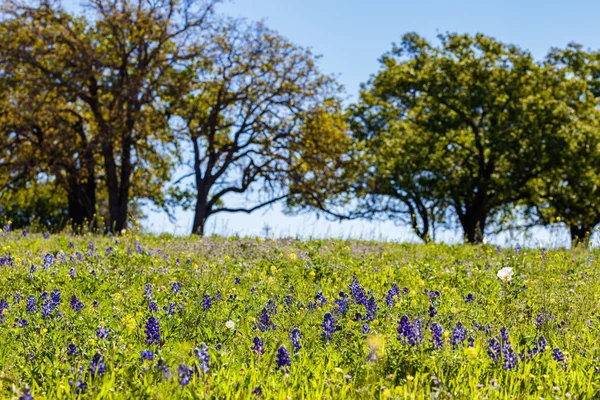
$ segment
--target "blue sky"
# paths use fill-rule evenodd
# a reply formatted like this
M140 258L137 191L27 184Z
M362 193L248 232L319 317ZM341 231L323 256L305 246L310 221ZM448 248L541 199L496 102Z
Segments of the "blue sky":
M472 33L482 32L499 40L516 44L531 51L535 57L542 58L552 46L563 47L573 41L594 49L600 48L600 25L597 21L600 10L600 3L595 1L545 1L511 0L447 1L338 0L237 0L223 4L220 9L224 13L253 20L264 20L268 26L278 31L296 44L312 48L315 53L322 55L321 66L324 72L337 75L339 80L345 87L349 101L356 98L361 83L378 70L378 58L391 48L392 42L398 42L404 33L414 31L434 41L437 33L447 32ZM269 225L277 235L324 236L382 238L393 240L417 240L408 229L389 223L374 223L358 221L340 223L318 220L312 216L289 217L282 214L278 206L274 209L249 215L235 214L217 216L208 221L208 231L224 234L252 235L261 233L264 225ZM179 211L176 225L171 224L163 214L152 212L144 225L149 230L185 234L189 232L192 213ZM543 241L566 241L565 233L544 232ZM444 232L439 239L452 242L460 239L454 232Z

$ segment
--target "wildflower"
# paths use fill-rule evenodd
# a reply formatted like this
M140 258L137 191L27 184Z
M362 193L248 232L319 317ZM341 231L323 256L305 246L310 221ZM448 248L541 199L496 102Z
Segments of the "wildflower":
M73 279L75 279L75 271L73 267L71 267L68 274L69 274L69 276Z
M431 303L432 301L432 303L440 298L441 294L439 291L429 291L426 293L428 296Z
M170 370L168 366L166 364L165 360L161 359L159 359L156 366L155 365L154 369L163 371L163 377L166 379L168 379L170 375Z
M106 328L101 326L100 328L99 326L97 333L97 337L101 339L107 339L109 338L109 334Z
M560 348L554 348L552 351L552 355L555 361L561 363L565 361L563 353Z
M75 355L79 354L79 353L75 344L71 343L67 345L67 355Z
M144 298L149 302L153 300L153 293L151 284L147 283L144 288Z
M200 345L200 349L196 348L194 351L195 356L201 361L200 368L201 372L208 373L209 371L209 367L210 355L208 352L208 346L203 343Z
M458 322L454 328L452 330L451 345L452 343L453 348L455 348L466 339L466 335L465 331L461 322Z
M168 306L165 306L164 305L163 310L166 311L167 315L174 315L175 313L175 303L171 302Z
M253 345L251 348L251 350L255 353L259 355L264 353L264 343L262 339L258 336L256 336L253 340Z
M429 317L432 318L437 314L437 312L436 308L432 305L430 305L429 310Z
M274 300L268 300L267 304L266 304L265 308L268 313L272 315L276 315L278 310L277 305Z
M492 361L496 362L500 359L499 358L501 351L500 342L496 338L492 338L488 340L488 351L487 349L488 354L492 360Z
M365 289L361 287L355 275L352 282L349 286L351 294L356 304L363 305L365 305L367 300L366 295Z
M150 360L154 360L154 353L151 351L147 350L143 350L140 354L141 355L140 362L143 362L144 359Z
M210 295L208 294L204 294L203 301L203 310L207 311L208 310L212 307L212 300Z
M272 330L276 329L276 325L272 322L270 315L268 313L266 308L264 308L259 315L257 327L261 332L265 332L267 330L272 329Z
M398 285L395 283L393 283L386 296L386 303L388 307L390 307L394 306L395 302L395 298L398 296L400 291Z
M172 291L176 294L180 292L181 290L181 283L177 282L173 282L171 287Z
M362 333L364 334L368 334L370 331L370 327L368 323L366 323L362 325Z
M418 345L422 340L421 325L421 321L417 318L412 324L407 315L403 315L399 321L397 331L399 335L397 340L401 340L403 344L407 343L412 346Z
M55 260L54 256L51 254L47 254L44 256L43 267L43 268L47 269L48 268L54 264Z
M502 352L504 360L502 365L504 370L510 370L516 367L517 363L517 359L516 355L513 350L509 344L503 344L502 348Z
M149 303L148 307L150 312L154 313L158 312L158 306L156 302L153 301Z
M236 276L235 281L234 283L237 285L240 285L241 283L241 279L238 277L237 278Z
M320 306L322 306L327 303L327 300L323 294L323 292L321 291L317 293L314 298L315 302Z
M234 330L236 325L234 321L230 320L228 320L225 324L226 328L232 330Z
M34 295L29 295L26 300L26 311L28 314L32 314L36 312L36 300Z
M505 267L498 271L497 276L505 283L510 283L514 274L513 268L509 267Z
M432 334L432 339L430 340L433 344L434 348L439 350L442 349L443 345L443 333L444 331L442 325L438 323L434 323L431 327L430 329Z
M276 356L276 370L281 370L279 369L283 368L291 366L290 354L286 347L283 345L278 348Z
M190 383L193 371L191 367L184 365L186 364L180 364L179 369L178 367L179 383L181 387L182 387Z
M326 341L328 342L332 340L332 334L341 328L335 325L335 321L331 313L328 312L324 314L324 320L322 324L321 325L323 328L322 336L325 337Z
M80 311L84 309L84 304L78 299L76 295L73 295L71 298L70 305L71 303L71 308L75 311Z
M335 312L339 314L344 314L348 311L349 307L348 296L345 292L341 291L339 294L340 298L334 299L334 303L337 307L336 306Z
M302 347L300 343L300 338L301 340L302 336L299 328L295 327L296 328L292 328L289 334L290 341L291 341L294 354L296 354Z
M25 389L23 389L23 393L19 398L19 400L34 400L29 387L25 387Z
M257 397L261 397L263 393L262 388L261 386L256 386L252 391L251 393L256 395Z
M474 302L474 297L472 293L469 293L465 298L465 302L470 303Z
M375 319L377 314L378 308L376 301L373 295L371 294L369 298L365 303L366 315L364 319L368 321L371 321Z
M89 370L91 375L93 376L97 375L101 377L103 376L105 371L104 358L100 353L96 353L93 357L91 363L90 361Z
M157 317L151 316L148 320L145 331L147 337L145 342L149 344L160 344L160 330L159 323Z

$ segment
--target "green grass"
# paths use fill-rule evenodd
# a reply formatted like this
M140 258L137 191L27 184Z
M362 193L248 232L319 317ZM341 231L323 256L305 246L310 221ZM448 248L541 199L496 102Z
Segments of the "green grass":
M504 249L499 252L492 246L405 245L348 241L301 241L245 239L145 237L123 236L117 245L114 238L28 235L12 233L0 239L0 298L8 301L0 328L0 398L18 398L27 386L35 398L76 398L75 384L81 381L87 388L77 398L259 398L251 392L260 386L263 398L364 398L467 399L592 398L600 396L599 316L600 278L596 251L553 251ZM502 326L508 329L512 351L529 353L541 335L547 340L547 349L505 371L502 356L495 363L488 354L488 340L499 335ZM349 290L354 277L379 306L374 320L356 320L356 313L366 316L365 306L356 304ZM398 339L398 325L402 316L422 319L422 341L413 346ZM257 328L259 315L269 300L277 305L277 312L269 311L276 328L261 333ZM43 318L41 294L59 290L63 299L51 315ZM154 314L160 325L160 344L146 344L145 324ZM328 343L322 335L324 314L332 311L338 329ZM291 353L291 367L276 370L276 351L283 344ZM460 322L475 345L470 348L465 341L452 346L453 329ZM209 346L210 372L200 372L201 361L193 352L204 344ZM442 350L433 348L431 326L439 322L445 331ZM197 370L189 384L181 386L177 368L182 364ZM97 352L104 358L104 376L90 374L90 362ZM294 356L288 332L297 327L301 332L301 348ZM159 311L153 314L143 293L145 285L150 283ZM343 315L334 301L342 290L349 294L349 310ZM496 275L502 267L514 268L513 280L505 284ZM392 306L386 305L386 294L395 282L401 289ZM264 354L258 355L250 349L257 334L264 342ZM36 298L36 313L26 312L26 299L31 294ZM75 312L70 305L73 294L86 306ZM142 350L152 350L156 359L139 362ZM552 348L561 348L565 362L553 360ZM170 377L155 367L160 358L170 369ZM107 340L96 337L100 325L110 332ZM317 292L323 292L326 304L314 304ZM491 328L489 333L473 328L472 321ZM67 345L75 343L79 354L67 355ZM212 297L212 307L205 311L203 307L206 294ZM431 301L427 291L440 291L439 299ZM53 254L54 262L44 267L44 256ZM547 315L540 327L535 326L540 313ZM172 290L173 282L182 283L179 294ZM16 320L27 319L28 326L17 327ZM428 316L432 304L438 312L432 319ZM174 303L173 315L162 309ZM464 301L469 292L473 295L473 303ZM363 333L363 324L369 324L370 334ZM225 326L229 320L235 323L234 330ZM136 240L142 247L141 255L136 249ZM15 303L17 291L23 299Z

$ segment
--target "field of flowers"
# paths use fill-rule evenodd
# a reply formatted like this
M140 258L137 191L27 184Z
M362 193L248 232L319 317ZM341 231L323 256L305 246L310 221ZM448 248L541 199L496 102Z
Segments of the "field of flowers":
M600 272L595 250L553 251L485 246L406 245L365 242L153 237L126 235L115 239L96 236L38 235L15 232L0 236L0 398L220 398L293 398L393 398L440 399L561 398L586 399L600 396Z

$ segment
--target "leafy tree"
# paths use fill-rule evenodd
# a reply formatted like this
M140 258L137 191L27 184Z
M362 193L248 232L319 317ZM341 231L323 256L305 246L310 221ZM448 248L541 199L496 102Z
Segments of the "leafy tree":
M569 112L569 120L556 135L556 145L546 147L547 153L545 159L543 176L534 182L536 195L530 199L529 204L536 208L539 223L548 224L562 221L569 230L573 245L584 244L600 221L600 53L584 51L580 45L572 44L564 49L554 49L547 58L547 64L553 67L557 75L555 96Z
M336 153L335 147L341 144L334 139L345 136L344 128L335 129L333 123L316 133L315 119L335 118L332 113L339 112L339 104L333 95L338 89L332 79L320 73L316 65L316 58L307 50L297 47L263 25L228 20L215 30L209 39L204 58L196 59L193 65L181 74L181 85L188 85L184 96L171 95L173 114L180 118L180 132L192 146L191 167L194 180L194 217L192 233L202 235L208 218L218 213L229 212L251 212L288 198L293 206L292 197L302 196L307 186L299 183L300 178L308 180L325 175L313 172L327 163L316 158L334 159ZM245 196L243 205L238 206L225 204L236 194ZM304 166L311 162L310 171ZM316 144L325 148L315 148Z
M109 211L109 227L117 231L125 227L132 193L134 177L145 178L142 188L149 198L161 200L163 194L162 187L172 162L170 155L155 146L172 142L165 109L158 99L158 92L171 85L173 73L202 49L196 43L202 32L210 23L216 2L162 0L151 2L135 2L128 0L90 0L86 4L88 18L74 16L66 12L57 4L49 2L18 4L7 1L3 4L5 45L1 55L15 65L29 68L45 79L38 82L48 90L58 88L70 102L76 102L89 115L93 134L91 141L97 141L103 166L102 177L107 187Z
M481 242L486 228L494 222L500 223L503 214L510 206L531 196L530 181L541 173L542 159L556 132L566 120L568 112L552 94L555 77L552 69L536 63L530 54L512 45L507 45L480 34L474 36L453 34L439 35L440 46L436 47L415 34L406 34L399 45L381 58L382 69L362 89L360 102L351 109L352 133L363 149L361 154L368 155L369 164L359 183L366 186L364 199L393 198L388 204L378 201L366 202L366 207L378 211L407 216L416 232L422 239L427 240L431 223L443 218L448 207L454 213L464 233L465 240L472 243Z

